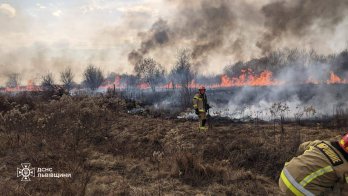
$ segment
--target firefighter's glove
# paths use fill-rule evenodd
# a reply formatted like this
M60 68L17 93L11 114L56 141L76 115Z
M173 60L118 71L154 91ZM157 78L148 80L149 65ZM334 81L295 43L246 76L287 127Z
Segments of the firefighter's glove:
M211 107L208 103L207 105L207 109L210 109Z
M198 116L199 112L198 108L196 109L195 110L195 114L197 114Z

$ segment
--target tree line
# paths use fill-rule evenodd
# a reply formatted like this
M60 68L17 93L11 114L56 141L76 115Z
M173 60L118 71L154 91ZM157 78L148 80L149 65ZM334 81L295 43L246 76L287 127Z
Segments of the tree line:
M75 87L83 88L87 88L93 91L97 90L105 81L114 82L116 77L120 76L120 82L126 88L136 88L140 84L147 84L154 93L159 85L170 84L173 89L178 85L185 91L189 91L189 86L193 80L200 84L206 85L213 84L219 84L221 81L221 74L206 76L198 75L193 65L191 52L186 49L179 51L173 68L167 73L164 67L153 58L147 57L137 62L134 66L134 74L117 74L113 72L105 76L99 67L90 64L83 72L83 82L80 84L75 83L73 74L71 68L67 68L60 73L60 82L65 89L69 91ZM242 70L248 69L252 69L254 74L259 74L265 70L272 71L274 78L283 71L289 68L294 72L298 81L307 81L308 77L305 73L309 70L323 69L323 65L327 65L327 69L334 72L344 79L348 74L348 49L336 54L328 55L319 55L313 50L307 51L296 49L284 49L278 51L272 52L265 56L244 62L240 61L225 66L222 74L232 77L238 76L242 74ZM55 87L55 81L52 72L41 77L40 84L43 90L49 90ZM12 88L19 86L20 80L20 76L17 72L8 76L6 86ZM317 72L318 78L322 77L321 72ZM324 75L329 74L328 70Z
M94 91L100 87L105 81L113 82L117 76L120 76L121 81L119 81L127 87L125 88L134 88L141 84L147 84L154 93L156 91L156 87L163 84L171 83L174 89L176 85L180 85L184 89L188 90L189 86L196 74L193 68L193 65L191 61L191 54L189 50L184 49L178 53L176 63L169 73L167 73L163 66L154 59L149 57L142 59L134 65L134 75L128 74L117 75L117 74L113 72L105 76L100 68L94 65L90 65L83 71L83 80L80 85L73 81L75 76L69 67L62 71L60 73L59 81L66 90L69 91L75 87L84 87ZM41 76L40 85L43 90L52 90L56 87L56 82L51 72ZM9 75L6 84L7 87L11 88L15 88L20 85L20 76L17 72Z

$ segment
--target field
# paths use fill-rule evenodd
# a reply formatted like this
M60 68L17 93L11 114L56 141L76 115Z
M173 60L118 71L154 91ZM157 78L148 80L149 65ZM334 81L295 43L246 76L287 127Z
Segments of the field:
M238 123L214 118L214 129L201 133L197 129L197 122L182 119L168 118L149 112L136 115L128 112L135 104L113 96L69 96L57 97L48 100L43 97L24 93L14 96L0 96L0 195L278 195L279 191L277 183L279 175L285 161L296 155L297 147L301 142L317 139L328 139L343 133L344 131L318 123L285 123L282 130L280 125L266 122L254 123ZM16 175L17 168L21 167L21 163L31 163L32 167L52 168L55 172L71 173L71 178L44 178L32 177L30 182L23 182Z

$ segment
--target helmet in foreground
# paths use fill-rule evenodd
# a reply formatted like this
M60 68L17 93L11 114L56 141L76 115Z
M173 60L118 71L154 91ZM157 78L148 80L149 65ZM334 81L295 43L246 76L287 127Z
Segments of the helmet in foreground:
M346 152L348 153L348 133L346 134L340 139L339 144L342 149Z

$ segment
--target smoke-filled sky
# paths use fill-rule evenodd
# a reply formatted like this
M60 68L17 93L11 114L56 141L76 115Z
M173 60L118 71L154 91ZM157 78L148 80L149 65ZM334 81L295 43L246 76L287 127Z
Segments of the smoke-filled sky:
M220 73L226 64L233 63L239 60L248 60L259 57L271 51L286 47L292 48L313 49L322 54L328 54L340 51L348 46L348 0L340 0L205 0L190 1L180 0L64 0L59 1L47 0L12 0L4 1L0 0L0 85L5 85L8 74L19 73L24 84L31 79L38 81L42 75L52 71L58 81L58 73L66 67L71 67L76 76L76 80L80 81L83 70L90 64L98 65L104 72L133 73L133 63L142 57L152 57L168 69L175 63L175 57L178 50L185 48L192 50L194 63L202 74Z

